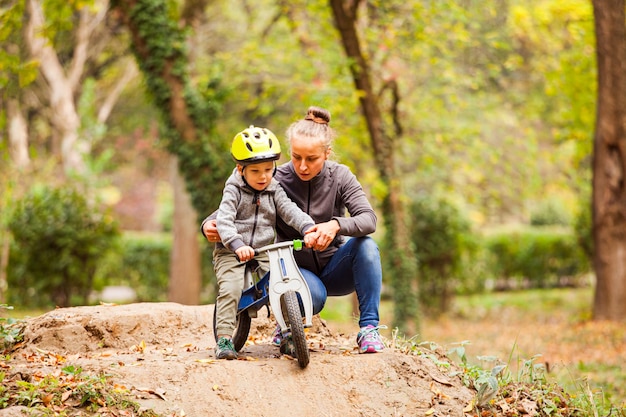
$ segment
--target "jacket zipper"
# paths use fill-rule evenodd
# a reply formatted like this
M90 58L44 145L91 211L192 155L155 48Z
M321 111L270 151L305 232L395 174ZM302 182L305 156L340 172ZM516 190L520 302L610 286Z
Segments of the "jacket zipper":
M255 192L253 197L252 204L256 204L252 233L251 231L250 246L254 247L253 243L254 241L254 237L257 225L258 216L260 204L260 196L258 192Z
M310 253L313 259L316 268L319 274L320 272L321 274L321 269L317 254L315 251L311 250ZM307 208L306 213L310 215L311 195L311 181L309 181L307 185L308 185L307 206Z
M307 205L307 209L306 211L308 215L310 212L311 194L311 187L310 180L307 185L308 185Z

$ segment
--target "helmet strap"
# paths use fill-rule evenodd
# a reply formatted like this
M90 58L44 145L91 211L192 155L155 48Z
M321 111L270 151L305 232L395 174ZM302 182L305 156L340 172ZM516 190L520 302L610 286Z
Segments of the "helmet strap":
M244 170L245 172L246 165L241 164L240 173L243 181L245 185L251 188L252 188L248 183L245 177Z
M247 181L244 174L245 168L248 166L243 164L239 164L237 165L241 167L239 171L241 175L243 181L245 185L251 188L252 188ZM274 178L277 171L277 163L276 161L272 161L274 162L274 168L272 178Z

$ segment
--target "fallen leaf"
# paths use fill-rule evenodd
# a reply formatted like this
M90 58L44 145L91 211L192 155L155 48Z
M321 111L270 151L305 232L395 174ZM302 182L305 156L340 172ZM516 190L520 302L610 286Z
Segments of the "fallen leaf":
M72 391L68 390L69 391L65 391L61 396L61 402L63 403L72 395Z
M208 358L204 358L206 359L197 359L196 362L202 363L211 364L217 361L214 359Z
M114 391L119 392L123 392L128 391L128 388L126 386L118 384L114 384Z
M54 394L50 393L42 397L42 401L44 404L44 405L48 406L53 399L54 398Z
M425 412L425 416L429 416L434 414L436 409L432 408L430 409Z
M449 399L450 397L441 391L438 387L434 387L434 384L432 383L431 382L430 387L431 392L433 392L438 399Z
M442 377L436 376L438 375L431 375L432 379L437 382L444 385L451 386L453 385L449 380Z
M145 353L146 345L144 340L143 340L137 345L135 345L131 346L130 350L133 352Z
M137 391L144 392L155 395L162 399L163 400L168 401L165 397L166 390L159 388L155 389L145 388L135 388Z
M472 399L463 410L463 412L468 413L473 410L474 406L474 402Z

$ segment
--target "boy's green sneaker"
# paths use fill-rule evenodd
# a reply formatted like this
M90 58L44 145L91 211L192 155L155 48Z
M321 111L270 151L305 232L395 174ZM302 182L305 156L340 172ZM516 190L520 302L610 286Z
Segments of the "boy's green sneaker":
M217 359L226 359L228 360L237 359L238 356L231 339L226 337L220 337L217 342L215 349L215 355Z

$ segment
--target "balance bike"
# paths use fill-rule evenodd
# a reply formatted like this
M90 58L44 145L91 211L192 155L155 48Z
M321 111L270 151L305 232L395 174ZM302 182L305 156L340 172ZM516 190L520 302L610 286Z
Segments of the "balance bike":
M267 245L255 250L255 256L267 251L269 259L269 273L261 277L258 263L254 258L246 262L244 288L238 307L235 332L232 339L236 352L242 349L248 337L252 319L258 316L257 312L266 305L274 315L283 334L290 333L294 344L298 363L301 368L305 368L308 364L310 358L304 328L312 326L312 300L309 288L298 267L293 256L293 250L302 250L303 240L293 240ZM215 337L217 341L216 317L217 303L215 304L213 319L213 328ZM305 316L304 323L298 299L298 293L303 304Z

